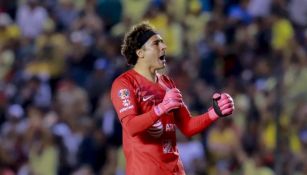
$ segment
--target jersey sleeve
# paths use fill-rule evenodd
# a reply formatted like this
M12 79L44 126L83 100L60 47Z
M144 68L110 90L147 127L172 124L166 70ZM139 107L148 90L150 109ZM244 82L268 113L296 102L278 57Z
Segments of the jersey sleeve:
M118 79L114 81L114 82L111 89L111 100L116 111L118 115L120 122L124 118L131 115L136 115L137 113L137 107L136 94L132 86L126 81L121 79Z
M112 86L111 93L111 100L116 111L118 115L120 121L124 130L126 130L131 136L135 136L143 132L147 129L155 122L160 118L156 114L153 108L149 111L145 113L141 114L138 114L138 103L136 94L134 88L128 83L124 81L116 80L115 81Z
M175 111L174 116L175 114L175 121L176 125L185 136L190 137L194 135L199 133L211 125L215 120L210 119L208 112L197 116L192 116L189 111L186 105L183 105L183 106L176 110Z

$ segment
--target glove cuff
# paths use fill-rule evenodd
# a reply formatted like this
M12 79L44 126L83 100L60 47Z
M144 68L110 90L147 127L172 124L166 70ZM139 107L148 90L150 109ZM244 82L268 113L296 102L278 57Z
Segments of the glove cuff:
M157 116L161 116L163 113L162 108L161 110L160 104L155 106L154 107L154 111Z
M208 111L209 117L211 120L215 120L219 118L219 117L218 113L217 115L213 107L210 107Z

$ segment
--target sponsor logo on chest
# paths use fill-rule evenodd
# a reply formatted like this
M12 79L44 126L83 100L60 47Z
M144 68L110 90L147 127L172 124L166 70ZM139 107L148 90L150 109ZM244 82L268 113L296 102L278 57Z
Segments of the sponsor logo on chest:
M176 129L176 125L174 124L166 124L165 127L165 131L168 132L174 132Z

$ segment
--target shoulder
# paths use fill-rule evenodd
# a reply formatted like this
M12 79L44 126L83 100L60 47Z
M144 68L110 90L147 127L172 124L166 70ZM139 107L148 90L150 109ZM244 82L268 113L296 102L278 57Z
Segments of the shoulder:
M160 79L171 80L171 79L168 75L162 74L161 74L157 73L158 77L162 78Z
M121 90L125 90L131 92L135 92L136 88L137 88L135 84L135 76L131 70L128 70L119 76L113 81L111 89L111 94L117 93L117 92Z
M158 78L158 80L160 83L161 85L161 83L165 85L169 88L173 88L176 87L174 82L168 75L156 73L156 74Z
M134 77L133 79L133 74L131 70L129 70L125 72L120 75L116 78L115 79L112 84L112 89L114 86L121 85L127 85L132 84Z

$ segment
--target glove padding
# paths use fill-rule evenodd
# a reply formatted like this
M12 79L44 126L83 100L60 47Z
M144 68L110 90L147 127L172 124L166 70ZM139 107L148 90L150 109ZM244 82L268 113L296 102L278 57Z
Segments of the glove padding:
M177 88L173 88L169 90L167 90L162 102L156 106L154 108L154 112L157 114L155 115L161 116L163 114L167 113L172 110L181 107L182 103L182 96L180 92Z
M210 118L215 119L221 117L225 117L232 114L234 110L234 103L232 98L229 94L225 93L219 94L220 93L216 93L213 95L212 102L212 108L209 109L209 114Z

